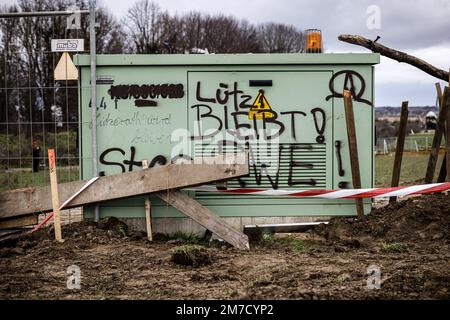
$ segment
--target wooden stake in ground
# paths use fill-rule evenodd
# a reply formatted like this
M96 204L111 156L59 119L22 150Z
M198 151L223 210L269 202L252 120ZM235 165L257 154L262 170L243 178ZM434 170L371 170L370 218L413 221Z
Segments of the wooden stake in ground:
M349 90L345 90L343 95L345 112L347 132L349 149L350 157L350 163L351 167L353 188L357 189L361 189L361 183L359 163L357 143L356 134L355 123L352 100L351 93ZM360 219L364 218L364 214L363 199L355 199L358 217Z
M437 161L443 134L445 130L445 124L447 117L447 112L449 108L448 103L444 103L445 95L449 95L450 93L447 86L444 91L444 95L441 101L441 106L439 111L437 127L436 127L430 152L430 156L428 161L426 173L425 178L425 183L432 183L434 176Z
M391 187L395 187L399 186L401 168L404 146L405 139L406 133L406 127L408 119L408 101L404 101L402 104L400 120L398 136L393 170L391 185ZM389 203L396 202L397 197L390 197Z
M446 154L444 154L444 158L442 164L441 162L441 166L437 180L438 184L440 182L445 182L446 176L446 158L447 158ZM442 106L442 90L440 84L441 83L435 83L436 90L437 94L438 102L438 107L441 108ZM446 128L443 133L444 136L446 136Z
M56 169L56 162L54 149L48 149L49 166L50 174L51 191L53 211L54 213L53 217L55 234L55 239L59 242L63 242L61 231L61 227L60 212L59 207L60 205L59 200L57 180Z
M446 164L446 181L450 181L450 155L449 151L450 139L450 112L448 112L446 124L446 152L446 156L444 160ZM446 101L444 101L442 96L442 104L446 103L450 105L450 99L448 96ZM448 85L446 88L447 90L450 86L450 69L449 67L448 80ZM447 108L450 109L450 107ZM440 85L439 88L440 90Z
M446 155L447 155L445 159L446 167L446 182L450 181L450 155L450 142L450 112L448 111L450 108L450 87L446 86L444 90L444 94L442 98L442 103L443 107L445 106L447 110L446 125Z
M149 241L152 241L152 229L151 210L151 205L150 196L148 195L144 197L144 207L145 209L146 221L147 237ZM142 165L143 169L148 169L148 161L146 160L142 160Z

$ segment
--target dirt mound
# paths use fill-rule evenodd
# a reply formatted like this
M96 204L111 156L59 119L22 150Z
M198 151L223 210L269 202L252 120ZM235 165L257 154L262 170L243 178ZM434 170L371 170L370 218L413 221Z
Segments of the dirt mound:
M31 248L38 250L56 246L68 247L73 246L77 248L83 249L100 244L111 244L118 243L136 236L135 234L129 232L125 223L115 218L105 218L98 222L90 221L84 221L62 226L62 235L64 240L63 244L55 243L54 230L53 226L41 229L33 233L22 234L17 237L0 243L0 256L9 255L12 251L7 248L14 248L13 253L18 250L25 250Z
M409 236L396 228L394 222L404 219L408 230L414 228L408 219L417 220L435 218L432 212L424 217L409 217L412 208L429 204L410 201L399 205L399 213L392 208L390 213L384 214L380 211L367 218L368 229L356 222L348 224L345 219L334 219L328 232L336 235L338 226L342 236L347 236L347 243L327 241L313 234L265 236L262 243L252 245L250 251L242 251L222 245L207 246L187 241L198 241L189 236L176 239L163 237L158 241L148 241L145 236L136 241L129 230L125 231L119 220L111 219L97 223L87 221L64 226L62 232L65 242L61 244L55 241L52 228L43 229L20 239L15 246L4 247L0 243L0 299L420 299L450 299L450 271L447 263L450 259L450 245L442 242L445 237L437 241L416 241L414 247L406 243L384 241L389 235ZM382 284L381 290L367 290L368 268L372 263L380 267ZM66 287L69 275L67 270L75 264L81 271L81 288L73 290ZM373 240L371 227L381 223L393 228L386 231L379 242ZM353 249L364 236L376 242L374 246ZM426 221L414 230L426 230L434 221ZM442 202L442 212L449 206L442 199L432 198L433 203ZM437 231L441 231L444 222L439 220ZM359 238L350 238L359 230Z
M197 267L211 264L211 257L206 248L198 245L183 245L177 247L172 250L171 255L171 261L177 264L181 265Z
M98 222L98 227L103 230L109 230L113 231L113 233L125 236L127 236L128 228L128 227L125 223L114 217L108 217L104 219L103 219Z
M321 225L315 228L314 232L323 236L329 240L340 240L358 246L360 241L371 240L381 240L389 243L396 242L435 242L440 243L445 242L450 243L450 196L440 194L436 195L423 196L419 198L413 198L403 201L387 205L386 207L372 210L371 214L367 216L362 220L358 220L354 218L339 217L331 219L328 225Z

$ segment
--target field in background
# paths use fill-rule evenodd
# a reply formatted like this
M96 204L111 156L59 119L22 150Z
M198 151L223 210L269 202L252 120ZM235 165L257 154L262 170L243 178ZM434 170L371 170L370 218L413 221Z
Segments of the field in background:
M400 180L400 185L410 185L423 183L429 156L429 152L405 152L403 156ZM375 158L375 187L388 187L391 183L395 153L391 153L387 155L377 155ZM437 178L443 158L443 154L441 154L438 159L435 175L435 179Z
M48 167L46 169L42 169L36 173L32 173L30 168L15 169L3 170L0 173L0 191L29 187L34 186L43 186L50 185L50 181ZM79 180L79 170L78 166L73 166L67 167L57 167L57 173L58 183L60 183L72 181Z

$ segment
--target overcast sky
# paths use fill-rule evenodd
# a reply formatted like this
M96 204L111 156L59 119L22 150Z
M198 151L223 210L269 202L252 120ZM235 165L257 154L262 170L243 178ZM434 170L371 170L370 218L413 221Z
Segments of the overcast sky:
M255 23L272 21L292 24L302 29L315 28L321 29L324 37L324 45L327 52L370 52L365 49L338 41L337 36L342 33L363 35L374 40L377 35L381 36L379 42L417 56L445 70L450 69L450 0L278 0L154 0L164 9L173 14L182 14L193 10L214 14L221 13L234 16ZM376 106L400 105L402 100L409 100L410 105L432 105L436 103L434 83L436 79L408 65L399 63L382 57L381 64L376 67ZM107 7L120 19L137 0L101 0L100 4ZM14 0L0 0L4 3L14 3ZM380 20L376 19L378 12Z

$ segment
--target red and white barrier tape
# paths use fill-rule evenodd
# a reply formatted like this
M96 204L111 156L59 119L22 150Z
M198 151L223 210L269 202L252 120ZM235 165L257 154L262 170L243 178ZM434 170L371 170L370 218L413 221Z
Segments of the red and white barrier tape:
M85 184L85 185L68 199L59 207L60 211L62 209L68 204L77 196L94 182L100 177L95 177L91 179ZM32 230L31 229L31 233L35 232L36 231L46 224L53 216L55 212L51 212L47 217Z
M275 196L306 197L321 198L334 199L343 198L347 199L356 198L376 198L426 194L450 190L450 183L446 182L447 183L437 183L412 186L405 186L385 188L350 189L330 190L301 190L291 189L287 190L269 189L247 188L229 188L226 190L218 190L214 187L210 186L202 186L195 188L189 188L184 190L214 192L236 194Z

